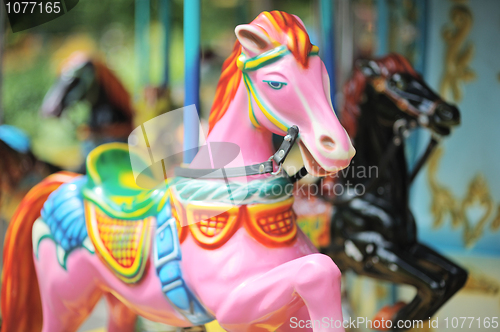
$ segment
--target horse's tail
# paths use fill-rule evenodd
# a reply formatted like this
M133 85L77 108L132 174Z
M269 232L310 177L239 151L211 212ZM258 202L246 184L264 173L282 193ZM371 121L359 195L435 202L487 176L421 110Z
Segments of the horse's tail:
M21 202L11 221L6 234L3 255L3 266L1 292L1 307L2 321L1 332L40 332L42 324L42 309L38 283L33 259L32 240L32 228L35 221L40 215L42 207L49 195L61 185L73 179L78 174L67 172L59 172L48 177L31 189Z

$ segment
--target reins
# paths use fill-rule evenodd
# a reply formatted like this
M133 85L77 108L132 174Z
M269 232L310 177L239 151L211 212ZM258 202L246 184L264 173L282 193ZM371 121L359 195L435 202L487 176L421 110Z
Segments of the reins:
M270 156L268 160L261 163L246 166L214 169L201 169L177 167L175 170L175 175L181 177L192 178L223 179L231 177L239 177L269 174L276 175L280 173L282 169L282 165L296 141L299 133L299 129L295 124L288 129L287 134L283 139L283 141L278 149L274 154ZM274 172L273 160L278 166L278 170Z

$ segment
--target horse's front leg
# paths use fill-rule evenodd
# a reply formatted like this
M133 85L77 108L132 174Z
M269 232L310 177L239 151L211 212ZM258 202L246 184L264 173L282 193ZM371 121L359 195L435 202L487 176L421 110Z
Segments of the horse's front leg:
M423 314L424 317L430 317L434 315L440 307L465 285L468 277L468 272L461 267L432 249L422 244L418 243L411 247L411 250L417 259L418 264L425 267L425 264L431 264L433 269L437 271L441 276L441 282L445 283L444 289L445 289L443 296L435 301L429 311Z
M283 264L263 274L248 280L228 294L226 298L215 314L220 324L229 331L275 331L281 324L296 324L291 320L294 312L298 311L303 304L306 306L314 332L331 331L345 331L342 327L342 317L340 280L341 274L338 268L328 256L320 254L311 254Z

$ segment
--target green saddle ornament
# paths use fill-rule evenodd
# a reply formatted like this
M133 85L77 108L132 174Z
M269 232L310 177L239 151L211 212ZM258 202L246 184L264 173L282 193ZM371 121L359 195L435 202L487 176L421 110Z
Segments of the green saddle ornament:
M97 147L88 155L86 163L88 180L83 190L83 195L85 199L92 202L112 218L134 220L156 215L161 210L167 199L168 184L165 179L153 173L152 169L144 159L135 152L129 151L128 145L124 143L109 143ZM133 156L138 162L143 162L143 171L140 175L142 183L147 183L149 188L157 184L153 189L145 189L138 186L131 166L130 153L137 154Z

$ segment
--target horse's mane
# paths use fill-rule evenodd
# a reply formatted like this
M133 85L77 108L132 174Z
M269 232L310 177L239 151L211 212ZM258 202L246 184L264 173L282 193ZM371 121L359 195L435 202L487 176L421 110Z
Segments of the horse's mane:
M348 133L351 138L354 138L356 135L358 119L361 113L360 106L364 94L367 81L367 76L365 76L359 68L355 68L352 77L344 86L344 103L340 115L340 119L341 123ZM373 60L377 63L381 71L381 75L385 77L393 75L395 73L407 73L418 77L418 75L407 59L402 56L403 55L393 53L382 58Z
M112 105L116 106L118 109L122 110L124 114L128 119L132 120L135 112L132 106L131 99L130 95L121 82L117 77L104 63L97 59L93 59L92 62L96 69L96 73L97 79L104 90Z
M303 24L297 16L279 11L273 11L271 12L263 12L255 19L250 24L254 25L260 28L273 40L283 45L286 45L296 59L303 67L307 67L308 63L308 56L312 47L308 34ZM236 40L231 55L225 60L217 87L214 102L211 109L209 120L209 133L215 125L223 116L227 110L236 93L240 83L242 74L237 65L237 59L241 53L241 46L238 40Z
M131 97L130 95L116 75L112 71L98 56L86 54L87 53L78 51L72 54L60 64L59 71L60 73L87 62L90 62L94 65L96 73L96 79L102 87L111 104L122 111L125 116L131 120L132 120L135 112L132 106Z

